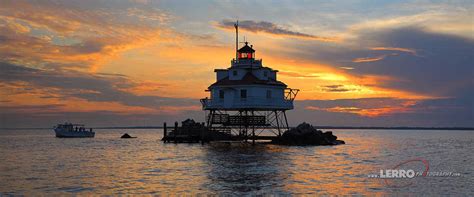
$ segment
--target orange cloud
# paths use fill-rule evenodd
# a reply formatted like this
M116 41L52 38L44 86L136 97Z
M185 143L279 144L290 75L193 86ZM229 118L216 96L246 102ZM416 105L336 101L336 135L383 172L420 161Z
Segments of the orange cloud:
M19 1L13 1L0 8L0 23L10 24L5 26L0 26L0 34L5 36L0 52L2 58L17 64L35 66L52 64L77 70L89 70L94 72L101 66L112 59L117 57L120 53L128 50L166 39L175 39L174 32L162 26L171 18L169 14L160 10L149 10L134 8L127 9L123 12L116 10L97 9L63 8L61 4L45 3L35 4ZM125 18L128 20L118 20ZM139 21L134 24L134 20ZM36 30L33 34L31 30Z
M381 60L385 58L386 56L387 55L383 55L381 56L370 58L371 57L361 58L357 58L352 60L352 62L357 63L369 62L373 62Z
M396 51L409 53L414 55L418 55L417 54L416 50L412 49L405 48L391 47L373 47L369 49L375 51ZM384 59L388 56L394 56L399 55L395 53L393 54L383 55L375 57L371 57L357 58L352 60L352 62L357 63L372 62L379 61Z
M347 70L353 70L355 68L351 67L339 67L339 68Z
M385 116L390 114L401 113L408 113L415 112L415 108L411 108L418 103L414 100L410 100L404 102L397 106L385 106L370 108L351 107L339 106L327 108L323 108L314 106L308 106L304 109L313 110L341 113L350 113L355 114L366 117L374 117Z
M129 84L132 86L125 88L118 88L118 90L120 90L132 93L135 95L154 95L153 93L161 91L164 88L166 88L167 84L164 84L152 81L145 80L143 81L137 81L131 82L134 84Z
M393 47L374 47L370 48L371 50L380 51L397 51L410 53L414 55L416 55L416 50L412 49L405 48Z
M226 44L220 42L219 37L213 34L205 35L195 35L175 32L164 25L174 17L160 10L153 11L135 8L119 11L106 9L88 10L73 9L66 12L57 5L34 5L18 1L0 9L0 20L9 24L0 28L1 35L6 35L6 41L0 47L0 53L10 62L31 67L50 69L56 66L71 70L79 70L83 73L93 72L121 73L131 77L126 81L124 86L117 85L116 90L123 91L138 96L160 96L184 98L200 98L208 95L204 91L215 79L213 68L227 68L234 52L232 43ZM377 85L387 79L377 76L356 76L346 73L348 67L339 67L293 57L280 57L270 54L270 50L291 50L274 40L257 35L258 58L264 57L264 65L280 70L279 77L292 88L298 88L302 90L297 99L315 99L363 98L389 96L398 97L412 97L416 95L410 93L378 88ZM241 22L241 29L256 33L261 33L278 36L334 42L341 41L337 38L317 36L289 30L268 22ZM193 105L178 106L168 105L143 111L150 113L161 111L193 110L197 107ZM394 50L410 52L410 49L387 47L375 47L371 50ZM380 60L382 58L357 58L353 62L367 62ZM335 85L342 85L341 89L333 88L332 92L320 87ZM102 106L113 106L121 110L128 106L109 103ZM37 104L57 104L44 99L37 99ZM90 109L102 109L95 102L89 102ZM24 102L18 105L28 103L29 96L18 98ZM234 26L223 25L219 27L230 31ZM31 30L46 32L41 35L32 34ZM126 20L116 20L121 18L132 19L137 23L131 23ZM143 109L134 108L129 111L138 111ZM36 95L36 97L48 97L45 95ZM352 91L336 91L347 89ZM84 101L76 101L85 105Z
M171 105L162 105L154 107L150 106L132 106L121 103L117 101L92 101L81 98L73 97L70 96L66 97L59 93L63 90L57 88L45 87L36 87L32 89L30 84L23 82L16 82L12 83L0 83L1 96L3 102L0 102L0 108L17 113L32 113L45 114L71 112L107 112L124 115L137 114L166 114L173 115L181 113L184 111L194 111L201 110L200 105L185 105L181 106ZM76 90L77 94L81 94L94 93L94 92L83 90Z

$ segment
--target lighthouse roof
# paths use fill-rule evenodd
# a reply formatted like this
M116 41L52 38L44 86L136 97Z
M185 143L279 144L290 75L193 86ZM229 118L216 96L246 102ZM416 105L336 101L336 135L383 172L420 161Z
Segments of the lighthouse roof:
M284 83L270 78L267 80L261 80L259 79L250 72L249 72L240 80L230 80L228 76L210 85L209 88L217 86L224 86L243 85L262 85L281 86L285 87L288 86Z
M246 41L245 45L246 46L244 46L237 51L240 53L252 53L256 51L252 48L253 47L248 46L248 44Z

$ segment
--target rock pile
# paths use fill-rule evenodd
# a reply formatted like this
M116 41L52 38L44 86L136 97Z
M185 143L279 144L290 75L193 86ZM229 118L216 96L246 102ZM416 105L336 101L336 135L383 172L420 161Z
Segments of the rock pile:
M167 134L169 136L181 135L192 136L199 136L204 132L206 132L206 128L207 129L204 124L205 123L200 123L195 121L192 119L187 119L181 122L181 126L176 128L176 127ZM175 124L177 125L177 121Z
M124 134L120 137L123 138L135 138L137 137L133 137L131 136L127 133Z
M204 131L205 133L207 129L204 124L204 123L195 122L193 119L187 119L181 122L181 127L178 128L177 134L180 135L184 135L182 134L189 135L193 135L200 136ZM177 132L173 130L173 131L170 132L170 135L174 135L174 132Z
M289 145L334 145L345 144L345 142L341 140L337 140L337 136L334 136L331 131L324 132L320 130L316 129L311 125L307 123L303 122L295 128L289 130L284 132L282 136L272 141L272 143L276 144Z

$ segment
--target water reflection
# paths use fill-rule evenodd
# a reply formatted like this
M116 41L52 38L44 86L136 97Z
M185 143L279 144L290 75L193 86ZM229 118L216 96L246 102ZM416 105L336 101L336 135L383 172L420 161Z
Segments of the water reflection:
M84 195L139 194L233 194L238 195L261 194L283 194L370 195L409 195L413 192L422 192L427 195L451 194L458 195L474 193L472 186L474 170L471 165L474 161L473 148L474 147L472 131L335 131L336 135L348 143L340 146L314 146L300 147L233 143L189 144L163 144L160 140L162 131L151 130L133 131L138 138L125 140L119 138L122 131L98 131L94 139L56 139L53 132L37 131L26 131L22 133L0 132L0 195L8 194L17 195ZM430 170L460 172L463 177L434 178L417 180L414 185L404 189L387 187L381 179L367 178L367 175L376 173L381 169L390 168L403 161L412 158L424 158L430 162Z
M248 143L213 143L205 147L205 159L209 167L208 177L210 181L202 186L214 191L219 192L239 194L252 191L256 192L287 193L288 191L283 190L282 186L288 178L288 172L285 164L289 161L288 155L284 153L284 148L275 146L258 144L254 146Z
M253 146L249 144L236 143L228 144L216 144L206 147L205 157L210 169L208 176L211 181L210 185L202 185L214 191L221 191L243 193L251 191L263 193L284 194L311 194L315 193L332 195L343 194L366 195L373 194L386 195L386 189L381 180L368 179L367 175L378 171L386 161L384 155L388 145L392 151L400 148L399 144L385 142L385 138L376 136L369 138L363 135L345 135L344 139L349 145L337 146L305 146L301 147L266 145Z

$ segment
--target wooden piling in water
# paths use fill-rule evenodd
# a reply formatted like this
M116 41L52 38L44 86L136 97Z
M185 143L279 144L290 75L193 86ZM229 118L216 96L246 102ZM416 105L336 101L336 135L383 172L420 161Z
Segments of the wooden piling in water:
M174 126L174 130L173 135L174 133L174 143L177 143L177 138L178 126L178 122L176 121Z
M163 139L165 139L164 141L166 144L167 140L166 142L167 136L167 125L165 121L163 124Z

